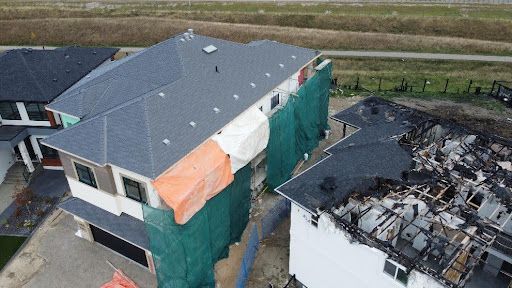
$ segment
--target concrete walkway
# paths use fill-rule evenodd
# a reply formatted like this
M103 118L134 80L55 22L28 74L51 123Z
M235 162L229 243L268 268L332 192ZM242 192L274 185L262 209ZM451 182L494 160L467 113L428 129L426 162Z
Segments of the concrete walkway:
M372 51L355 51L333 50L323 50L322 52L325 56L336 57L357 57L380 58L418 59L435 60L471 61L490 62L499 62L512 63L512 56L475 55L457 54L427 53L405 52ZM41 49L54 49L59 47L49 46L0 46L0 51L7 50L24 48ZM140 51L145 47L118 47L122 53L132 53Z
M381 58L389 58L412 59L444 60L465 61L499 62L512 63L512 56L502 56L480 55L449 54L431 53L398 52L372 51L349 51L329 50L321 51L325 56L336 57L358 57Z
M116 267L121 269L142 288L156 288L156 277L144 268L98 244L89 242L74 235L77 229L77 225L72 216L57 209L45 221L13 259L0 273L0 288L8 287L41 288L66 287L81 288L98 287L111 279L114 272L106 262L108 260Z

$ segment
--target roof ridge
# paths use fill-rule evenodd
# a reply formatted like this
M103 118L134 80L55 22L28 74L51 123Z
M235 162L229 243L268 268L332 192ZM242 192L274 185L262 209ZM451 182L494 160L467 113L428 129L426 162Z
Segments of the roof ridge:
M103 119L104 124L103 134L104 139L103 140L104 158L103 162L105 162L106 163L108 158L107 157L107 151L108 146L107 139L107 116L104 116L104 121Z
M151 169L151 174L153 178L156 178L155 166L154 161L152 145L152 139L150 131L151 129L149 123L149 117L148 106L146 102L144 106L143 104L145 119L146 117L144 125L145 124L147 128L146 131L146 135L149 140L149 145L148 149L150 158L149 160ZM147 98L144 98L143 101L147 101Z
M37 87L40 91L41 94L45 94L45 92L42 88L39 82L35 77L32 72L32 71L28 65L28 64L25 58L20 51L17 51L17 55L22 59L22 62L27 70L30 76L34 82Z

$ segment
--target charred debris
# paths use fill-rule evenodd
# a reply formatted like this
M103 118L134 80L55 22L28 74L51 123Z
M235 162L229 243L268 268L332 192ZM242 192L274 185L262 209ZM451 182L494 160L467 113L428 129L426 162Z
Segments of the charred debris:
M430 275L448 287L462 287L471 277L473 268L479 264L484 253L491 246L501 252L512 256L512 166L512 145L510 141L496 136L479 133L458 125L394 103L371 97L334 116L335 120L360 129L327 150L329 156L312 168L276 190L316 215L327 213L339 228L349 233L352 239L383 251L410 271L414 269ZM301 193L291 192L306 186Z

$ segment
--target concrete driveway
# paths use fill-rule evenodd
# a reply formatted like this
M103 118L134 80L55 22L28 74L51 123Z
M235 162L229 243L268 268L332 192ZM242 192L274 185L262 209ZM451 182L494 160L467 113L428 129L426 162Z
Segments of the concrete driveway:
M111 279L113 271L106 262L107 259L116 267L121 269L141 287L156 287L156 277L146 269L122 257L98 244L89 242L74 235L76 231L76 224L71 216L58 209L53 212L33 235L26 244L11 261L0 273L0 287L28 287L47 288L62 287L87 288L100 286Z

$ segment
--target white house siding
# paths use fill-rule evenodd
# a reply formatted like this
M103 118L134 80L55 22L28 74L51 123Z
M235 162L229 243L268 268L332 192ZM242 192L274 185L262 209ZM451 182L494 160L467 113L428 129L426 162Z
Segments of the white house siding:
M13 164L14 160L11 149L7 148L0 148L0 182L1 184L4 180L8 170Z
M16 102L16 105L20 114L21 120L11 120L1 119L2 125L7 125L28 126L35 126L50 127L51 125L49 121L36 121L30 120L27 111L26 111L24 102Z
M150 206L158 208L161 208L161 202L159 197L151 182L151 179L143 176L122 168L111 165L111 169L113 176L117 193L124 196L126 195L122 179L123 176L139 182L145 185L148 201Z
M121 195L111 194L100 190L86 184L80 182L70 177L67 177L68 182L73 196L81 199L118 216L124 213L143 221L142 205L138 202Z
M376 287L383 288L406 287L383 272L384 264L387 258L387 254L378 249L354 242L351 242L346 232L338 229L326 214L320 216L317 228L310 223L311 215L297 205L292 204L291 215L290 242L290 258L289 273L296 276L299 281L309 288L326 288L351 287L372 288ZM445 287L428 275L415 271L411 271L407 287L428 288L439 288Z

